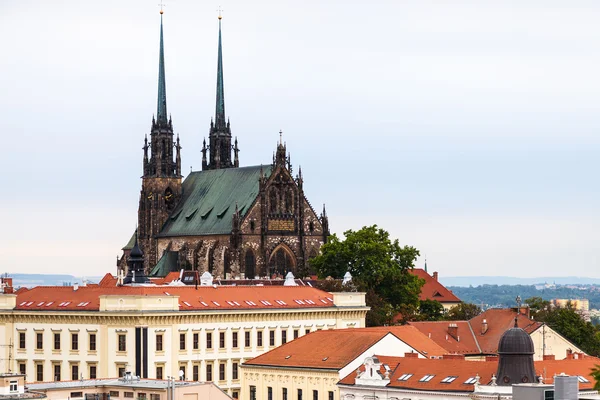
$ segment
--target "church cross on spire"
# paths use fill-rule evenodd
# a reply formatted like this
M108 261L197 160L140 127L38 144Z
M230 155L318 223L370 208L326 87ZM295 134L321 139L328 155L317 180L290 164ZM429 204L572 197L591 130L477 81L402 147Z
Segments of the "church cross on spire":
M168 122L167 117L166 92L165 70L164 57L163 27L163 5L162 3L158 5L162 6L160 12L161 17L160 28L160 38L159 61L158 95L157 108L157 123L160 125L167 125Z

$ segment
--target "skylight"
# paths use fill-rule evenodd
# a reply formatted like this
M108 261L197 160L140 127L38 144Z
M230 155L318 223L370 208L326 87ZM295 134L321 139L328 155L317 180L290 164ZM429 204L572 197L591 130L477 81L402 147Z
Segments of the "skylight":
M29 307L30 306L35 302L30 301L32 302L29 302L25 305Z
M226 301L230 306L234 306L234 303L230 301Z
M325 304L327 304L327 301L323 299L320 299L321 302Z
M46 304L46 308L47 307L51 306L54 302L49 302Z
M449 376L445 378L440 382L443 383L450 383L454 381L457 377L458 376Z
M578 381L582 383L589 383L590 381L586 378L582 376L578 376Z
M280 305L286 305L288 304L283 301L281 300L276 300L276 302Z
M245 300L247 301L245 301L246 303L247 304L251 306L257 306L255 305L257 304L252 301Z
M24 306L27 302L26 301L21 303L20 302L20 306Z
M308 299L304 301L308 304L314 304L312 305L317 304L312 300Z
M192 306L189 302L185 301L182 302L187 306L190 307Z
M218 302L214 301L212 301L216 306L220 306L220 304Z
M477 380L477 378L475 377L471 377L465 381L464 384L474 384Z
M41 302L37 304L38 307L43 305L44 303L45 302Z
M170 293L166 292L163 292L166 294L164 295L171 296Z
M236 306L240 306L240 303L236 302L238 301L233 301L233 302Z
M333 299L329 297L327 297L327 301L328 300L331 302L333 302Z
M413 374L405 374L401 375L398 379L398 381L407 381L411 376L412 378Z
M419 382L428 382L436 375L426 375L420 379Z
M268 301L264 300L260 300L260 302L264 305L266 305L271 306L272 304Z
M303 302L305 301L300 300L294 300L297 304L302 305L306 304Z
M199 302L206 307L208 307L208 304L206 302L202 301Z

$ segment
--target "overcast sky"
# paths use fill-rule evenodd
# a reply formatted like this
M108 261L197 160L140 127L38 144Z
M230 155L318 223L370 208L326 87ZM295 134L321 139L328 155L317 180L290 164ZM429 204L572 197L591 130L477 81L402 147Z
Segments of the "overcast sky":
M499 275L524 276L573 275L600 277L600 74L600 4L596 1L452 1L448 0L334 1L208 1L166 0L164 24L168 111L181 138L184 173L201 168L200 149L214 111L217 44L217 7L222 5L226 112L240 143L240 165L269 164L281 128L295 167L302 165L307 197L318 210L326 202L333 233L377 223L404 244L415 245L441 275ZM0 268L2 272L59 273L93 276L116 271L115 260L136 225L144 139L156 111L159 25L158 0L52 1L0 0L0 109L2 142L0 160Z

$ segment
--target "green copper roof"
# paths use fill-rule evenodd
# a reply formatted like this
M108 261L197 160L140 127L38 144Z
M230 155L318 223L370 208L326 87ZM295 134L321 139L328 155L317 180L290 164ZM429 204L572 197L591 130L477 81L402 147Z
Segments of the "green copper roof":
M216 99L215 128L226 128L224 97L223 70L222 61L222 50L221 27L221 18L219 18L218 50L217 82Z
M164 225L159 236L165 237L174 236L222 234L230 234L232 229L232 217L235 211L236 202L241 216L246 213L258 195L261 166L242 167L192 172L183 183L182 199ZM263 167L264 175L269 177L271 170L271 165Z
M157 123L167 125L167 116L166 93L165 71L164 58L163 31L162 15L161 13L160 34L159 66L158 92L157 113Z
M128 242L122 249L123 250L131 250L133 247L135 243L136 235L136 233L135 230Z
M164 277L170 272L178 270L178 251L165 251L160 259L156 265L152 269L149 274L150 277Z

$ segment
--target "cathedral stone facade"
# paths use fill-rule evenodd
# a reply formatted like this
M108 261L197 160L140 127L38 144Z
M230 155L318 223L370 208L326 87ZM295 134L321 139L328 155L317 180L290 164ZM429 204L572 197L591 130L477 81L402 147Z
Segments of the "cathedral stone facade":
M219 24L216 107L215 118L210 125L208 146L204 140L202 151L202 171L193 171L182 181L179 137L174 137L172 120L167 114L162 15L161 13L157 116L153 118L149 141L144 140L143 173L138 213L138 229L124 249L124 253L118 262L119 268L126 272L129 255L137 239L143 254L145 272L151 276L165 276L168 272L183 269L202 272L209 271L214 277L229 278L246 278L284 276L288 271L297 276L306 276L310 271L308 260L318 254L321 245L325 243L329 234L328 222L325 207L319 216L305 197L301 170L294 176L285 144L280 137L272 162L263 165L240 167L238 141L232 142L231 126L225 115L221 30L221 17Z

